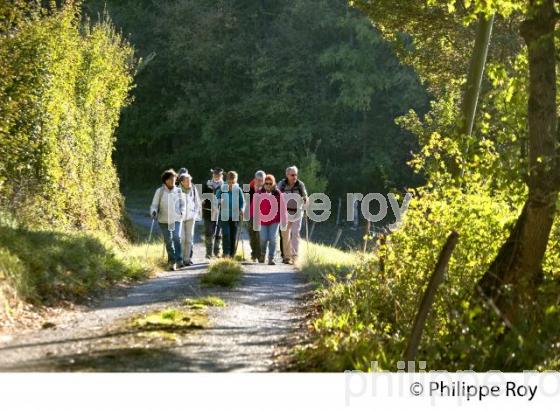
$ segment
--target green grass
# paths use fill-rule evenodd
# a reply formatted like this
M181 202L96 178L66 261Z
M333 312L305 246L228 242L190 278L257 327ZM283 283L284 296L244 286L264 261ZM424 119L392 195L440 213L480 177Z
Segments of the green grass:
M206 297L194 298L196 299L189 298L185 299L183 303L184 305L194 309L202 309L209 306L212 307L225 307L226 303L220 298L216 296L204 296Z
M201 329L208 326L208 317L205 310L185 308L168 308L166 309L153 311L132 319L128 327L133 330L138 332L138 336L154 339L177 340L181 335L195 329Z
M80 232L65 232L50 230L29 230L6 225L0 225L0 317L11 314L13 308L23 302L39 305L56 305L62 301L79 302L85 298L117 283L135 281L147 277L161 267L161 244L130 244L122 242L118 244L105 236L96 234Z
M242 275L242 267L240 263L234 260L228 258L224 258L212 262L209 267L207 272L202 276L201 280L202 284L210 286L218 286L230 288L234 287L239 281Z
M349 273L357 266L365 260L372 257L359 252L347 252L329 246L302 241L300 245L300 256L296 265L311 281L319 281L327 279L328 275L334 275L338 277L342 277Z
M299 345L292 349L291 361L287 365L288 370L307 371L341 371L355 368L355 356L366 357L370 349L376 346L372 337L371 329L363 325L360 318L369 307L363 308L359 302L365 299L367 295L361 293L361 286L352 286L358 280L357 275L362 272L365 265L373 266L377 263L372 255L359 252L347 252L324 245L303 242L300 246L300 257L296 265L309 279L317 284L308 306L310 315L306 328L308 329ZM372 275L372 281L377 279Z

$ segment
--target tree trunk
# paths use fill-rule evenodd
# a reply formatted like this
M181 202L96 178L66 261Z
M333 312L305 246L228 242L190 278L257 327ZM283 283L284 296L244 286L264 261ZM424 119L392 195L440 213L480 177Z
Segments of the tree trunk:
M464 92L462 99L461 114L461 121L459 131L462 137L465 135L470 136L472 132L475 118L482 80L488 52L494 19L494 15L487 17L482 13L478 19L475 41L469 65ZM450 172L454 177L463 176L464 169L459 162L454 160L450 167ZM468 139L466 143L464 156L465 160L468 156Z
M484 297L490 298L510 322L514 323L521 319L519 315L534 300L535 290L542 277L542 264L556 210L556 202L558 195L558 164L555 145L557 141L556 84L554 32L557 17L554 10L554 0L531 0L527 19L521 24L521 33L528 47L529 67L529 91L528 114L529 136L529 159L528 198L514 227L489 269L480 281L478 289Z
M470 135L472 133L475 115L486 61L488 52L494 19L494 15L487 18L485 15L479 15L478 24L473 52L471 58L463 100L462 113L462 134Z

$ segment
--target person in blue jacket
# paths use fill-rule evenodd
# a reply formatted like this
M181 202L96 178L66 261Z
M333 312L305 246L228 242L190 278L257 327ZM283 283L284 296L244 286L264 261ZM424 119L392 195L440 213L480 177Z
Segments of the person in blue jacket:
M222 239L223 255L226 257L234 257L237 249L237 237L240 222L243 216L244 204L244 199L242 189L237 183L238 175L236 171L228 171L226 178L226 183L221 186L216 192L216 196L220 204L219 222L222 229Z

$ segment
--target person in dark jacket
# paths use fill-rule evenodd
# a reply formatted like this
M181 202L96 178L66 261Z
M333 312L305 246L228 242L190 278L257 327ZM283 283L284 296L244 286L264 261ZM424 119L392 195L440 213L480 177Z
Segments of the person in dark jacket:
M205 229L206 258L219 257L222 237L222 232L220 224L218 222L218 209L213 209L211 200L205 199L202 204L202 213ZM207 181L202 187L202 193L210 193L215 196L217 191L223 184L223 168L216 167L211 170L212 174L212 178Z
M254 229L253 223L254 213L255 212L253 200L254 194L262 189L264 185L264 180L266 175L264 171L259 170L255 174L254 179L250 181L249 188L249 195L250 205L249 211L250 219L248 225L249 238L251 250L251 260L256 261L260 259L261 254L259 234L258 230Z
M275 177L270 174L265 177L264 187L257 194L255 201L258 205L258 215L255 216L260 224L261 229L260 234L260 242L261 254L259 258L259 263L264 263L266 257L267 245L268 247L268 265L275 265L274 259L276 251L276 239L278 236L280 221L287 221L287 216L286 205L284 201L284 195L277 189Z
M302 199L300 204L294 198L286 200L287 212L295 219L287 223L287 229L281 231L283 251L283 262L289 264L293 263L297 260L303 215L302 211L307 201L307 193L305 185L302 181L298 179L298 168L294 165L286 168L286 178L282 180L278 183L278 189L285 194L293 194L297 195Z

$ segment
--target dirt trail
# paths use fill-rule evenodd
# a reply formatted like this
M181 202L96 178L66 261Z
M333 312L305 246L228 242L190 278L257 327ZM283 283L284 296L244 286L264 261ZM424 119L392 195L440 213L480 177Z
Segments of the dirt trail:
M245 273L241 285L232 290L199 287L199 278L208 266L205 262L177 272L163 272L155 278L133 286L114 290L93 306L68 313L57 319L53 328L3 338L0 342L0 371L256 371L267 371L274 367L274 357L278 350L293 333L302 319L299 307L300 297L307 287L300 274L289 265L280 264L273 266L258 264L244 264ZM156 309L178 305L187 297L195 297L205 295L217 295L227 303L226 307L208 307L209 328L190 331L175 341L155 340L139 337L138 332L123 326L130 317ZM196 244L194 262L203 260L204 250L202 244Z

